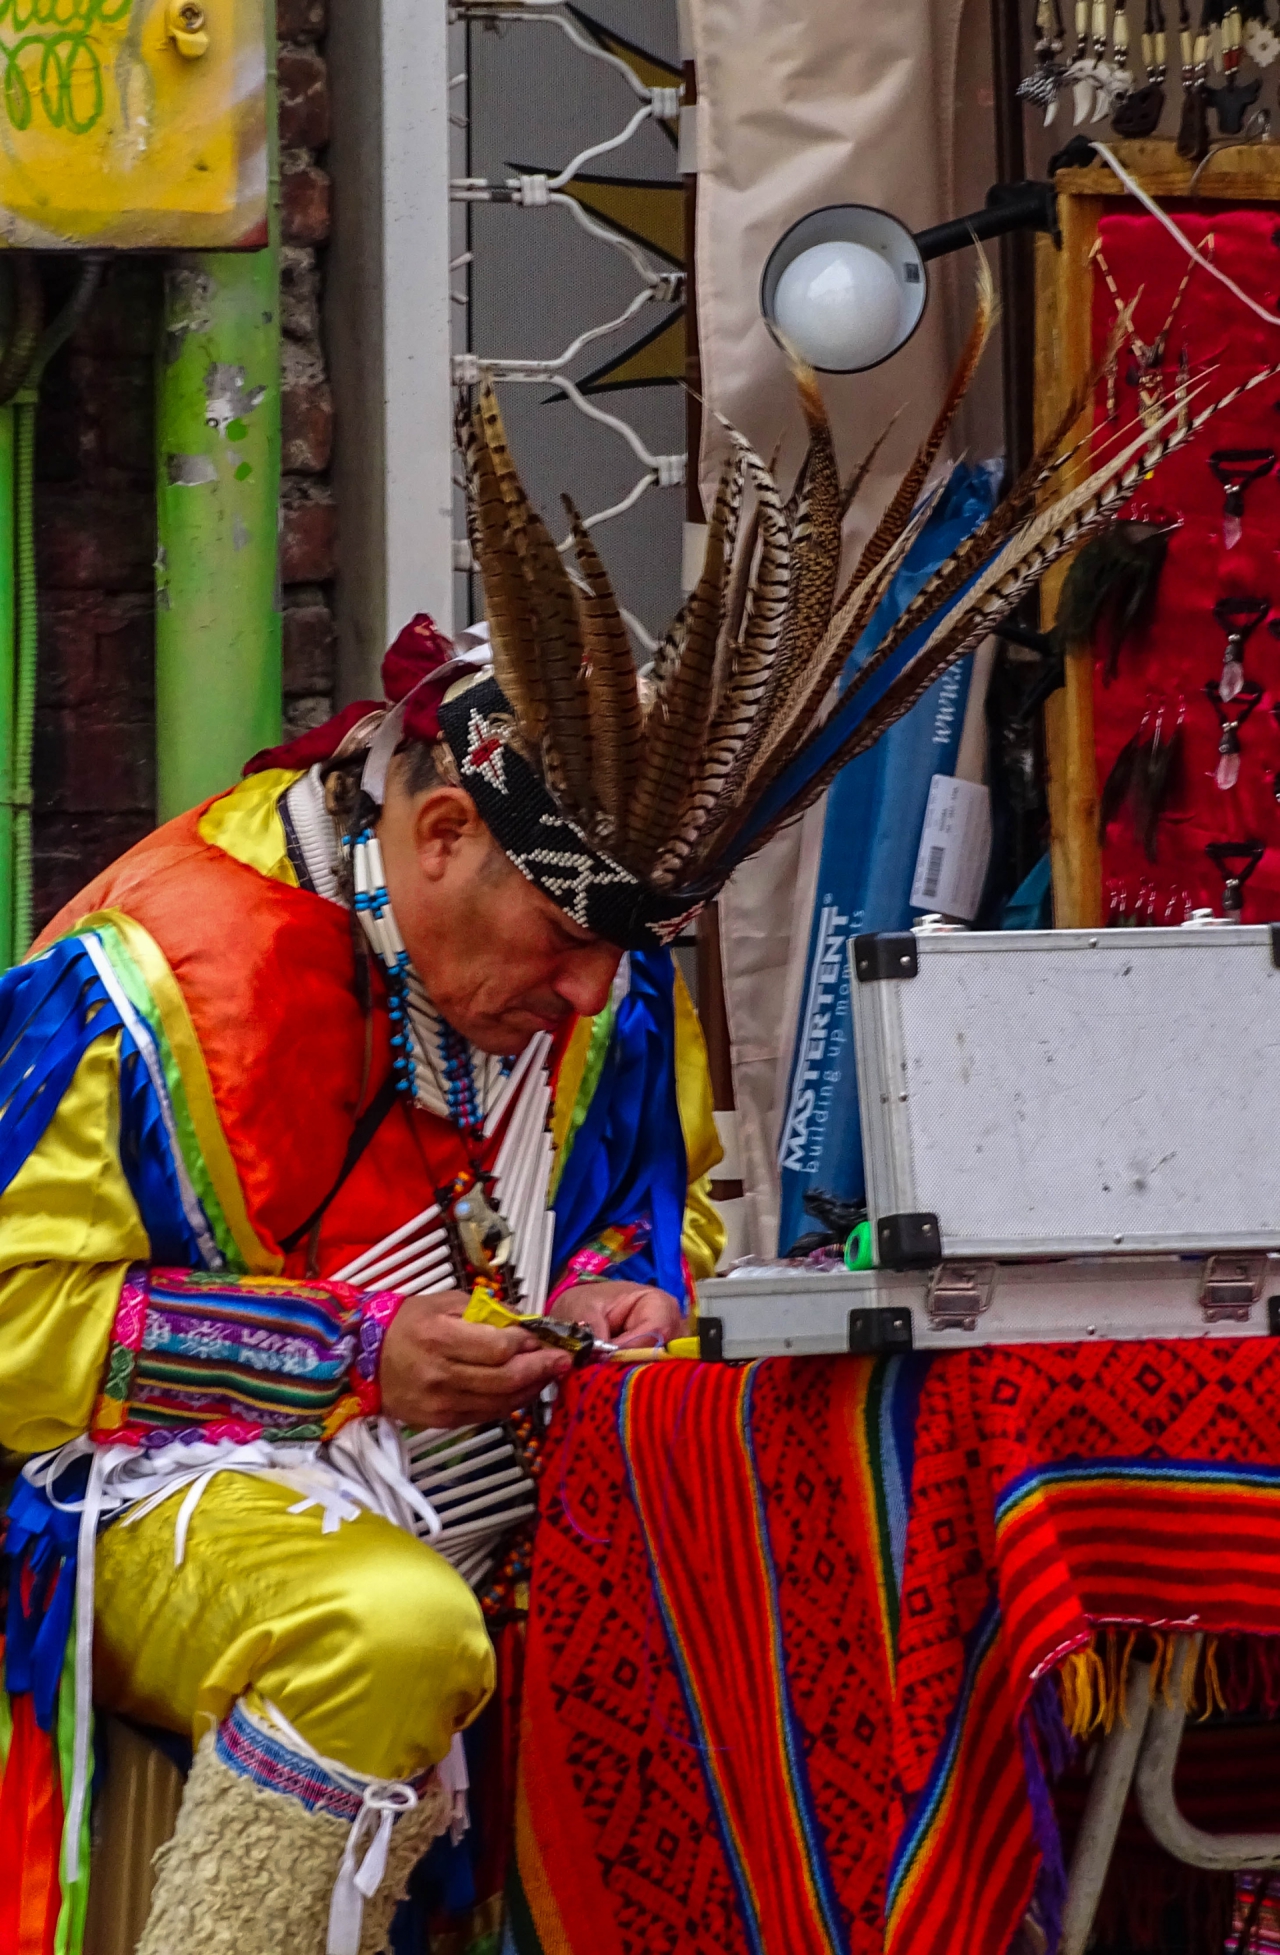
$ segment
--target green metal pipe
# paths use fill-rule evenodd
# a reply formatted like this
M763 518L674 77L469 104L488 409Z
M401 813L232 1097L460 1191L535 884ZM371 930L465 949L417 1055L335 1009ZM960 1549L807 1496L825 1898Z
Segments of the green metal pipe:
M249 754L280 739L282 676L279 552L280 429L279 224L275 137L274 47L270 48L267 100L270 172L269 245L260 251L187 254L172 259L166 272L163 340L157 363L157 522L156 715L158 819L164 821L233 783Z
M14 708L12 805L13 811L13 961L23 958L32 942L32 767L38 655L38 602L35 551L34 488L36 398L34 390L23 390L16 398L14 409L16 495L15 552L17 591L17 665Z
M8 444L7 493L0 519L0 713L4 734L4 805L0 836L0 885L4 886L0 934L6 965L25 956L33 937L33 755L39 630L34 501L36 429L39 384L46 364L81 322L101 281L104 259L96 254L84 257L72 299L37 340L43 309L38 273L25 253L17 260L19 299L14 330L0 365L0 390L10 383L20 353L26 374L4 409ZM6 471L0 467L0 495L4 495Z
M15 411L11 404L0 408L0 971L6 970L15 960L14 900L15 896L15 792L17 783L15 745L16 669L15 539Z

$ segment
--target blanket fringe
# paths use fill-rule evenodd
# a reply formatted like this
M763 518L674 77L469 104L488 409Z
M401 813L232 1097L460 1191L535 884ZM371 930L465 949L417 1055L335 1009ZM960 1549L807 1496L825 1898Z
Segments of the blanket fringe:
M1064 1727L1076 1741L1111 1732L1117 1722L1128 1725L1128 1695L1133 1685L1132 1664L1135 1659L1151 1665L1149 1688L1166 1705L1180 1699L1188 1713L1202 1720L1233 1706L1224 1688L1220 1662L1221 1642L1256 1644L1277 1639L1209 1637L1200 1650L1190 1649L1174 1676L1179 1631L1142 1631L1112 1626L1096 1630L1092 1639L1065 1658L1056 1671ZM1241 1682L1252 1682L1254 1669L1262 1673L1262 1660L1255 1653L1242 1659L1233 1653L1235 1668L1243 1672ZM1274 1688L1280 1694L1280 1650L1269 1652L1276 1660Z

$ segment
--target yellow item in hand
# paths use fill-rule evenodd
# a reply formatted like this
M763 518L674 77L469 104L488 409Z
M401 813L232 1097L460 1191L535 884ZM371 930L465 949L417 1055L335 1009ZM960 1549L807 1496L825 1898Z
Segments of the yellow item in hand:
M494 1285L485 1278L478 1278L474 1285L464 1315L466 1321L488 1324L497 1328L519 1327L527 1321L502 1303Z

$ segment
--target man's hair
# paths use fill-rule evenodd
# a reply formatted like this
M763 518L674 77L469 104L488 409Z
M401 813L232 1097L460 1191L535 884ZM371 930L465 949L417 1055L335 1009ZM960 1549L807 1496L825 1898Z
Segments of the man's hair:
M403 750L405 762L405 786L407 794L428 794L432 788L442 788L446 782L440 761L436 755L436 742L413 738Z

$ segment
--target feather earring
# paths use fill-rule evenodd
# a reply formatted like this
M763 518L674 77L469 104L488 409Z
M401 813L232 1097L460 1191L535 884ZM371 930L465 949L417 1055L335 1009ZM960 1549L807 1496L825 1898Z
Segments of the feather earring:
M1158 712L1152 742L1145 756L1145 777L1142 796L1142 815L1139 827L1139 838L1148 862L1157 862L1157 828L1169 795L1176 789L1180 773L1186 704L1185 697L1180 697L1178 712L1168 738L1161 740L1166 711L1163 700Z
M1085 545L1070 567L1062 587L1052 633L1057 648L1065 655L1087 651L1099 636L1106 634L1105 682L1114 677L1121 642L1151 609L1168 548L1170 530L1147 523L1118 521Z
M1105 842L1110 828L1119 815L1129 797L1136 768L1141 735L1140 730L1132 734L1120 750L1108 773L1099 796L1098 829L1099 842Z

